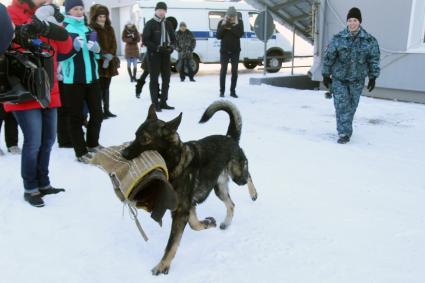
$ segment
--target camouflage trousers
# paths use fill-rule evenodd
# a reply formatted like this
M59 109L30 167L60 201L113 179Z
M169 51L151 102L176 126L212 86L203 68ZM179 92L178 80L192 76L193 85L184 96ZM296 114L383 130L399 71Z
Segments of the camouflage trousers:
M332 84L332 91L334 99L334 104L336 112L337 131L339 136L344 135L348 135L350 138L354 130L352 126L355 113L357 109L362 91L364 87L364 80L362 80L351 82L346 82L333 79Z

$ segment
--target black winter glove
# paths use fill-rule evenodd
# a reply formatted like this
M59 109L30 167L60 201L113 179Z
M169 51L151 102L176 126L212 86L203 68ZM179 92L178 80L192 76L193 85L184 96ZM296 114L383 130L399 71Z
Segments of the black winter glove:
M368 84L367 88L369 91L370 93L375 87L376 79L374 78L370 78Z
M323 76L323 83L326 88L329 89L331 84L332 84L332 78L331 80L330 76Z
M40 21L37 17L33 17L33 19L31 23L22 25L23 26L17 27L17 32L21 38L25 38L27 39L31 38L35 38L41 35L46 35L49 31L49 26L47 23Z

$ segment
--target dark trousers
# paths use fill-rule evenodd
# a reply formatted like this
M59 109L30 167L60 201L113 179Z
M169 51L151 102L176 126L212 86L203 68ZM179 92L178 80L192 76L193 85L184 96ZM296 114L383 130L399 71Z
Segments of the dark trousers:
M149 71L148 71L145 69L140 77L137 81L141 83L143 82L144 84L146 80L148 75L149 75Z
M103 105L103 109L104 113L108 113L109 112L110 100L110 90L109 92L111 82L111 78L102 77L101 76L99 80L101 92Z
M57 111L57 134L58 144L61 146L67 146L72 145L69 126L68 121L68 113L66 108L62 106L62 107L58 108ZM63 103L64 100L64 94L63 83L59 81L59 88L60 98Z
M221 70L220 71L220 93L224 93L225 91L225 84L227 72L227 68L230 60L231 66L231 87L230 89L231 93L235 93L238 75L238 70L239 58L240 52L221 52L220 55Z
M160 103L165 103L168 99L168 95L169 85L171 73L171 66L170 55L168 54L157 53L153 52L149 52L148 62L149 66L150 78L150 90L152 103L156 105ZM162 81L162 86L160 96L159 93L159 85L158 80L160 74Z
M187 72L187 74L191 80L192 80L194 76L193 71L193 70L191 62L192 60L189 58L182 58L181 61L180 76L181 80L184 80L186 76L186 72L185 71L187 65L188 74Z
M56 108L36 109L13 112L20 127L23 133L24 137L21 160L21 173L23 180L25 191L29 193L37 192L40 187L45 187L50 185L49 174L49 165L51 149L55 141L56 135L57 112Z
M3 105L0 104L0 131L3 121L5 122L5 137L6 145L8 148L13 146L17 146L18 142L18 125L16 120L13 114L9 113L4 110Z
M77 158L87 153L87 147L95 147L99 145L99 137L103 116L101 102L101 96L99 82L95 82L90 84L64 84L63 88L64 90L64 95L63 106L68 114L68 124L70 131L71 139ZM87 126L87 142L85 139L82 127L84 119L83 109L84 107L84 103L86 103L89 111L90 117Z

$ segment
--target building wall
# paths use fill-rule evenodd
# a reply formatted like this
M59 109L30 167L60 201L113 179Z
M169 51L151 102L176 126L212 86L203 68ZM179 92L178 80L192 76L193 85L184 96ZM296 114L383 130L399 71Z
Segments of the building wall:
M397 51L406 51L408 44L408 38L412 8L412 0L376 0L372 1L368 0L347 0L343 1L337 0L327 0L325 28L325 42L329 42L333 35L342 30L346 25L346 15L350 8L354 6L361 10L363 19L362 26L369 32L376 37L379 42L381 47L386 50ZM423 2L423 0L417 0Z
M381 51L381 75L377 81L377 87L381 89L375 94L386 98L425 102L425 81L423 77L425 70L425 45L423 44L425 27L425 0L376 0L372 1L364 0L349 0L343 1L329 0L324 3L324 19L321 30L322 34L321 56L334 34L345 28L346 15L348 10L355 5L362 11L362 25L366 30L377 38ZM318 78L320 68L315 68L314 78Z

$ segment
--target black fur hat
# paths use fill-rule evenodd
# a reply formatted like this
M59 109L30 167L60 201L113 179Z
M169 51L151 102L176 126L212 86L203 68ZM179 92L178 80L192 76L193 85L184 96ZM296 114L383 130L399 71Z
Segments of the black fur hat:
M355 7L354 7L350 9L347 15L347 22L349 18L354 18L358 19L360 23L362 22L362 18L360 9L359 9Z
M158 2L156 5L155 10L161 9L166 10L167 10L167 6L165 2Z

